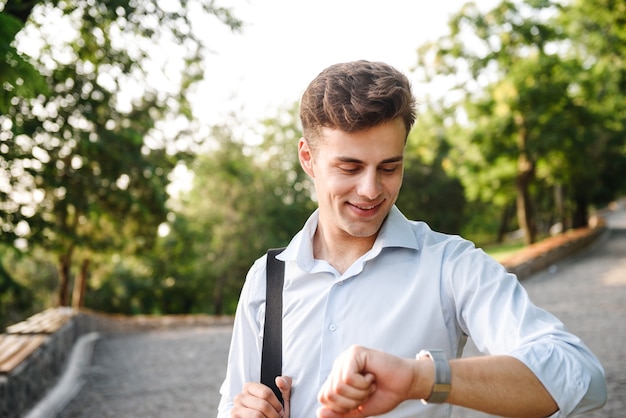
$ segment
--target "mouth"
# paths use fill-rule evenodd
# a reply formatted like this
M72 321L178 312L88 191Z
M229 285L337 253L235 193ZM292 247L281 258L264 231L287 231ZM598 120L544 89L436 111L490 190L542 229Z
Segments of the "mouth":
M382 201L381 203L373 204L358 204L348 203L348 204L357 214L362 215L371 215L377 213L377 212L380 208L382 205Z

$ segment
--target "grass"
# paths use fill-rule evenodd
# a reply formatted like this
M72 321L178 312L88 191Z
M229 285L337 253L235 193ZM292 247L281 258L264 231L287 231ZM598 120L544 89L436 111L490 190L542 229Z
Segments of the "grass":
M523 241L519 240L498 244L492 244L482 247L484 251L495 259L501 261L514 254L520 250L526 247Z

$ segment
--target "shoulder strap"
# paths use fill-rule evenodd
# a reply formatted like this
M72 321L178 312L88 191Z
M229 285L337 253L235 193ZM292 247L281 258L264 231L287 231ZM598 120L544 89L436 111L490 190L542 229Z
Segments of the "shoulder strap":
M282 300L284 277L284 262L274 258L285 249L283 248L278 249L270 249L267 254L266 279L267 286L266 295L266 305L264 331L261 366L261 382L271 388L281 402L283 402L282 396L278 388L275 383L275 377L282 375Z

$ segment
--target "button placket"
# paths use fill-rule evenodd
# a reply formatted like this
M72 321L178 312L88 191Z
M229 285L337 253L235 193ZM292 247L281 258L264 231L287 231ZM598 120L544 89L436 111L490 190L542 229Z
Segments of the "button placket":
M329 290L325 306L324 318L325 330L322 334L322 342L321 363L331 367L337 357L344 348L341 344L344 337L340 331L340 326L343 320L343 315L342 311L347 297L348 287L347 279L344 278L335 282ZM325 379L326 375L330 373L330 369L320 368L320 374L319 378L322 383Z

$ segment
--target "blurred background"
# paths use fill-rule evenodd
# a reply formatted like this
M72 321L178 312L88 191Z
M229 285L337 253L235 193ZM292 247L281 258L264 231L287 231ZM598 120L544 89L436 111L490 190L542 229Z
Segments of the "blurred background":
M497 257L555 234L587 226L595 212L626 192L626 0L440 1L435 5L422 2L332 1L72 0L0 1L0 327L52 306L71 306L127 314L233 314L248 267L269 247L285 246L316 206L310 182L298 166L296 148L299 137L298 100L309 81L331 63L360 59L385 61L404 71L412 81L421 113L407 143L404 184L397 205L410 218L428 222L434 230L464 235Z

